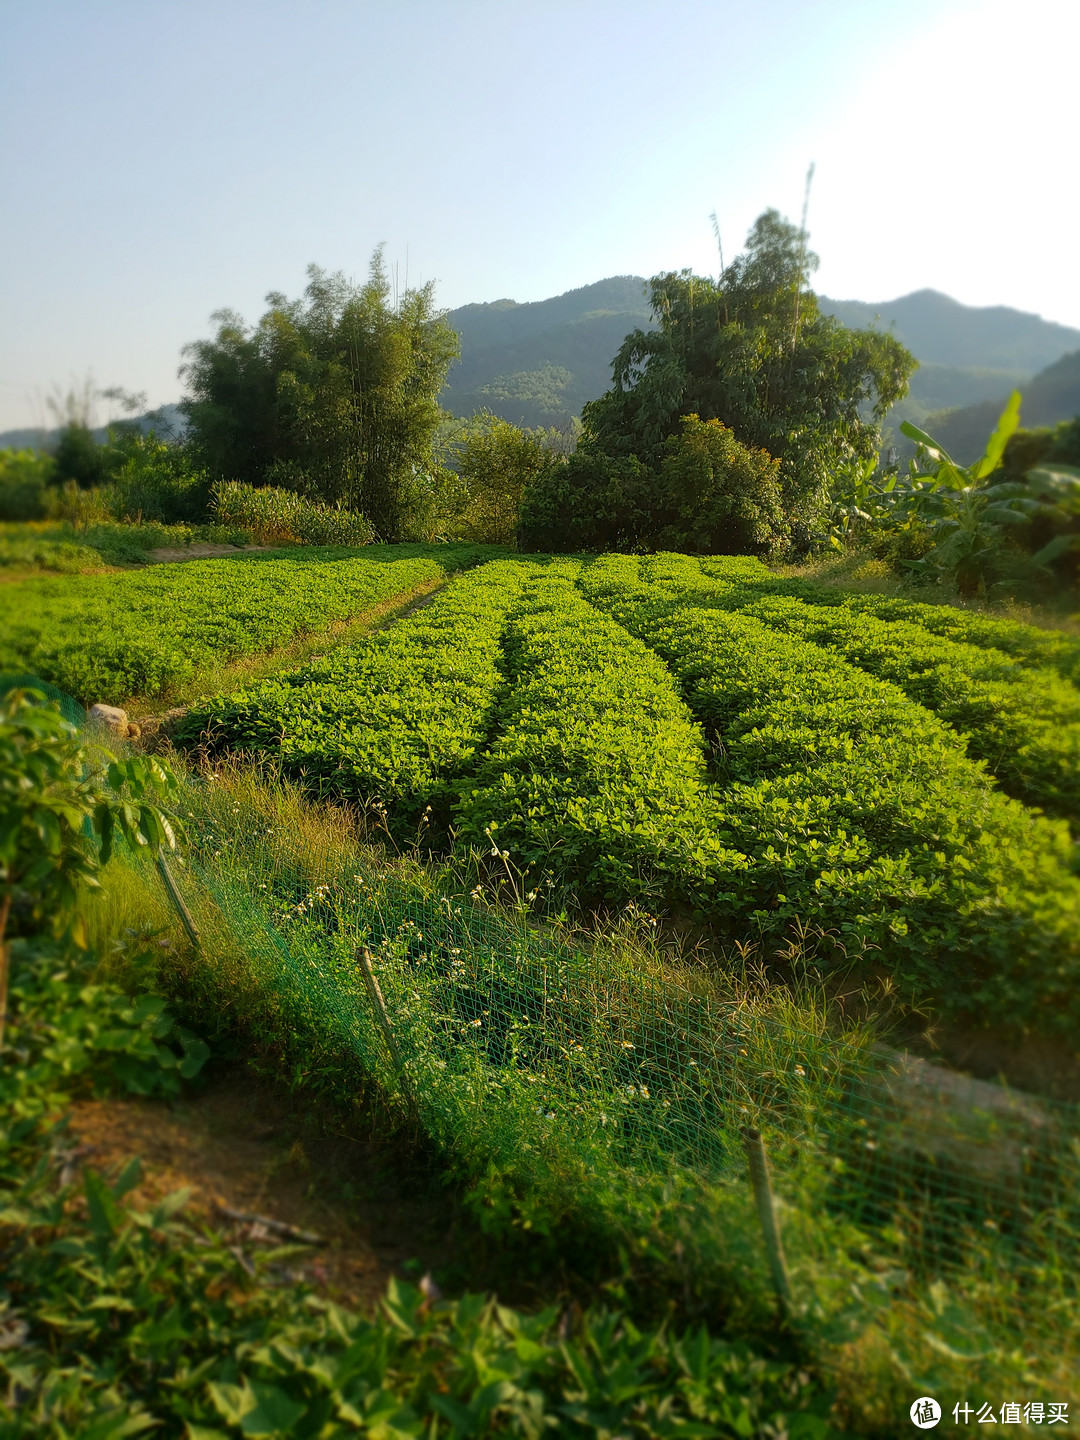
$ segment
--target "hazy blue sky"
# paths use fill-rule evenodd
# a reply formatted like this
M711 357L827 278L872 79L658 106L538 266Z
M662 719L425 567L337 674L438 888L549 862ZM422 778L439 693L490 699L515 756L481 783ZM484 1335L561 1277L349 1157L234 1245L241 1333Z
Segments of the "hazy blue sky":
M1078 0L662 0L388 0L303 0L0 0L0 429L39 421L45 391L84 377L149 392L153 404L178 398L179 347L209 331L209 312L226 305L256 319L268 289L299 293L309 261L362 278L378 241L403 280L436 279L439 302L543 298L612 274L717 268L709 212L716 209L729 258L762 208L773 205L798 220L807 162L817 162L808 226L822 262L815 286L832 296L881 301L929 285L970 304L1005 303L1080 327L1077 55L1080 51Z

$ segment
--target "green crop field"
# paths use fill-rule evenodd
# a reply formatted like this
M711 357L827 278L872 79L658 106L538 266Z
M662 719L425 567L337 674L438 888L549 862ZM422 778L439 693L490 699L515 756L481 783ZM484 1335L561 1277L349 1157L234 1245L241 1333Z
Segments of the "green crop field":
M905 1395L981 1392L1004 1375L1012 1393L1073 1395L1076 1367L1077 1118L1071 1090L1080 1006L1080 705L1072 637L987 617L783 579L748 557L530 555L448 545L306 549L13 584L0 591L4 669L36 673L84 700L204 692L170 723L179 850L165 875L128 853L109 864L87 934L92 951L146 967L193 1028L313 1097L349 1134L361 1106L430 1153L463 1221L557 1292L610 1293L655 1328L657 1312L742 1337L763 1353L797 1357L807 1377L798 1424L766 1427L692 1400L706 1433L818 1435L834 1394L857 1434L883 1434ZM1027 1094L925 1059L935 1043L953 1060L974 1035L1008 1060L1044 1049L1048 1059ZM746 1160L754 1143L766 1146L788 1261L789 1298L781 1298ZM137 935L153 936L153 957L123 960Z
M325 662L201 704L188 713L180 737L219 750L272 755L288 774L320 793L385 807L391 826L413 825L428 806L445 844L488 850L522 874L522 884L558 903L614 911L632 901L697 923L723 942L751 937L774 951L794 926L812 924L837 937L837 960L865 975L887 973L906 998L966 1023L992 1024L1018 1035L1038 1024L1066 1037L1080 1018L1080 883L1069 825L1080 819L1080 693L1055 665L1040 664L1038 647L1022 627L982 619L977 633L952 638L922 625L923 610L900 610L895 620L785 592L756 560L700 561L688 556L492 562L454 581L431 605L385 632L335 651ZM1042 658L1066 654L1049 635Z
M272 650L303 634L325 630L493 553L490 546L409 546L352 548L317 547L163 565L133 573L30 579L0 588L0 671L33 672L86 702L117 703L136 695L165 696L213 665Z

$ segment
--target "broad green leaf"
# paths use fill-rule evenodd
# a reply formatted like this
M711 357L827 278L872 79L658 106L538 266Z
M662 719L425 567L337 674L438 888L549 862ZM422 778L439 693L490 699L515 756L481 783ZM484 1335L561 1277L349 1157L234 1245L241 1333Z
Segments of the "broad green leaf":
M1019 426L1020 418L1021 395L1019 391L1014 390L989 439L983 455L974 468L973 473L977 480L984 479L996 469L1000 463L1006 444Z

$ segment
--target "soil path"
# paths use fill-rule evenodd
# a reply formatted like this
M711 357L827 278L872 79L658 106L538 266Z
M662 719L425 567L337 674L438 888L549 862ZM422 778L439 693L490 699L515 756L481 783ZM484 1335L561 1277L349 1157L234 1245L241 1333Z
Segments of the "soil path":
M196 542L184 547L159 547L146 552L148 560L160 563L174 563L189 560L238 556L265 552L275 547L263 545L238 547L230 544L213 544L205 542Z
M279 1221L320 1236L326 1243L290 1260L282 1279L306 1281L354 1308L371 1309L393 1275L417 1277L425 1271L441 1268L450 1258L451 1209L445 1193L437 1191L431 1178L417 1173L409 1155L382 1142L323 1134L276 1093L237 1068L215 1079L205 1091L172 1104L126 1097L76 1103L69 1123L79 1162L109 1174L137 1155L143 1162L142 1180L127 1203L142 1208L179 1189L192 1189L186 1213L226 1231L247 1256L263 1245L290 1243L257 1224L232 1222L222 1216L219 1206Z

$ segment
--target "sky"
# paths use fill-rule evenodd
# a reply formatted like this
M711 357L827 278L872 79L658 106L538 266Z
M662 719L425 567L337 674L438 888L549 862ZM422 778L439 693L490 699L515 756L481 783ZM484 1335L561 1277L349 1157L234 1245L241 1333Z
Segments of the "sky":
M269 290L300 294L310 262L362 280L378 243L401 286L435 280L438 304L542 299L611 275L719 269L710 213L715 212L728 261L758 214L771 205L798 222L809 163L815 166L807 216L820 294L879 302L929 286L970 305L1005 304L1080 328L1078 141L1074 56L1080 52L1080 4L1071 0L680 0L145 0L0 0L0 430L44 423L47 394L87 382L145 392L153 406L179 399L182 345L212 333L211 312L228 307L254 322Z

